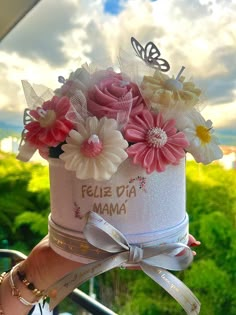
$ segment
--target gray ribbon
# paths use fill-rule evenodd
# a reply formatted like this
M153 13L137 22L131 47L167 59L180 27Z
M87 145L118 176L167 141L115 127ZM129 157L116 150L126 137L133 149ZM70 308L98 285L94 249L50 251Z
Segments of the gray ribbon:
M187 314L191 315L195 315L199 314L200 308L200 303L188 287L166 269L175 270L184 270L190 265L193 259L193 255L191 250L187 245L180 243L165 244L156 246L144 246L140 247L136 245L129 244L127 240L122 233L97 214L93 212L88 212L88 219L83 232L86 240L94 246L111 254L108 258L90 263L80 267L66 275L61 279L47 289L46 293L51 297L50 302L50 309L52 309L70 293L77 287L86 281L95 276L117 267L121 266L125 264L137 265L150 277L161 286L183 307ZM178 255L175 253L182 253Z

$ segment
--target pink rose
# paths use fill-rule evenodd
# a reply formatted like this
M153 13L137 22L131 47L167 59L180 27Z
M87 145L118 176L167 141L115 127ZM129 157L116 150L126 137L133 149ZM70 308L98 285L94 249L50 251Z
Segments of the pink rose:
M131 117L139 113L143 110L144 106L144 101L139 91L138 86L134 83L129 81L129 78L120 73L115 73L112 69L108 69L104 71L98 71L93 74L92 79L92 86L88 89L87 98L87 103L88 111L92 114L99 118L105 116L109 118L117 119L120 113L122 117L126 117L126 122L128 121L128 117L131 116Z

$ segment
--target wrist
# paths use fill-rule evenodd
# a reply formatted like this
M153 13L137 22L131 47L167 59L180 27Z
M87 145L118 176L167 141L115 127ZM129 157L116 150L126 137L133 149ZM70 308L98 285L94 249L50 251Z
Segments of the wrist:
M47 236L35 247L26 260L22 262L20 269L25 273L28 281L33 283L39 290L46 290L50 286L69 272L79 267L81 265L76 262L65 258L53 251L49 245Z
M18 314L24 315L28 314L28 313L32 307L32 305L26 305L19 300L14 294L17 291L12 290L11 286L11 282L10 275L8 272L2 279L0 286L0 303L1 305L0 310L0 314L3 315L20 315ZM21 295L23 296L26 293L22 291Z
M24 303L23 299L20 298L21 294L20 292L22 292L27 296L26 305L28 304L35 305L42 299L44 299L48 297L44 294L44 290L40 290L31 282L26 278L26 274L21 269L21 264L17 264L19 265L14 266L10 272L9 277L10 285L13 293L15 289L15 295L19 297L22 301Z

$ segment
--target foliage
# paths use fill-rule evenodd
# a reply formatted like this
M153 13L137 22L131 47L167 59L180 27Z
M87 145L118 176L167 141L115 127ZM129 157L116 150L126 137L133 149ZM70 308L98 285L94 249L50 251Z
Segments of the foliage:
M0 235L1 239L8 239L10 246L15 249L20 250L26 253L47 233L47 219L50 207L49 204L49 187L48 172L47 168L39 164L29 163L25 163L18 161L14 155L0 153L0 209L1 223Z
M189 269L175 274L196 294L202 304L201 315L219 315L224 314L231 315L236 314L236 294L234 289L236 277L235 269L236 253L236 231L235 227L236 205L236 181L235 170L224 170L221 166L214 164L208 166L196 165L196 163L188 162L187 167L187 207L190 219L190 232L203 243L196 249L197 255L194 262ZM47 232L47 218L50 210L48 172L47 167L31 163L23 163L16 160L14 156L0 153L0 216L1 220L0 239L7 239L13 249L23 250L26 254ZM183 314L183 310L174 299L169 296L165 291L140 271L136 271L116 269L95 278L95 289L98 299L120 315L178 315ZM88 291L88 284L83 287Z
M26 211L21 214L18 215L15 220L15 227L18 228L22 226L23 225L28 225L33 233L37 233L41 234L42 232L45 236L47 233L47 221L48 221L47 217L46 217L39 213L35 213L30 211Z

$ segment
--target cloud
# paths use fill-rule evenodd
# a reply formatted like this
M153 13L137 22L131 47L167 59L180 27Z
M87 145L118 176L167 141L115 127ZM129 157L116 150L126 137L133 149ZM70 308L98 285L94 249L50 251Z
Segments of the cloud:
M12 111L16 109L16 102L18 105L19 98L19 94L20 88L18 84L12 80L10 76L9 75L9 68L5 62L5 59L1 58L4 62L0 63L1 74L0 79L0 84L2 93L0 93L0 100L1 108L7 111Z
M205 107L202 113L206 119L208 119L213 120L212 117L214 117L213 126L217 129L216 130L219 128L224 128L231 129L235 131L236 131L235 124L236 115L235 106L236 108L235 103L224 103L220 105L214 105ZM224 117L224 119L221 118Z
M196 1L177 0L179 1L175 3L175 8L174 10L177 17L178 15L180 19L182 19L193 20L197 22L197 20L210 15L212 11L211 6L211 2L203 3Z
M234 62L236 53L236 21L235 17L236 7L235 1L223 0L197 0L193 1L185 0L160 0L156 1L144 0L122 0L118 2L122 7L121 11L115 15L104 10L105 0L65 0L60 2L50 1L41 1L35 8L1 44L0 59L0 84L2 88L0 94L1 107L10 110L23 108L25 103L20 84L20 79L27 79L33 82L42 83L54 89L57 85L57 76L62 74L65 78L82 63L93 61L104 66L110 64L110 59L115 60L121 47L129 57L134 55L130 42L130 37L134 36L144 45L151 40L158 46L163 57L168 60L171 66L170 75L176 75L183 64L186 68L184 74L187 78L192 77L194 81L200 85L207 99L209 113L217 118L217 124L224 121L231 126L235 125L236 110L233 104L236 93L235 83L236 73L236 63ZM229 108L230 116L226 114L226 108ZM217 108L221 115L217 116Z
M64 33L70 30L73 26L73 17L76 10L76 3L69 1L61 1L59 6L57 1L41 1L28 15L26 18L21 21L17 27L17 30L13 30L5 39L1 45L2 50L10 53L16 51L21 56L25 58L38 59L43 59L52 65L60 65L66 62L66 58L61 50L62 44L60 38Z
M57 77L61 72L61 68L52 68L48 63L43 60L38 60L37 64L34 60L25 59L21 57L15 53L8 54L0 51L0 60L2 61L0 64L0 84L1 88L0 97L0 108L10 112L23 110L26 106L26 103L21 83L21 80L27 80L33 83L42 84L53 89L58 86Z
M206 87L206 93L208 98L211 103L216 104L225 104L229 103L234 102L236 89L235 90L236 82L236 68L235 61L236 51L236 47L230 46L220 47L215 50L212 54L214 57L210 64L215 69L217 65L221 65L221 70L218 74L213 72L212 76L208 71L208 75L200 80L199 79L199 84Z
M103 1L97 1L93 3L93 7L88 7L87 0L85 13L83 15L84 1L81 1L80 15L79 15L74 29L64 35L62 39L64 44L64 53L71 59L82 59L86 61L90 60L91 61L106 63L109 58L117 57L120 48L133 53L131 50L130 37L138 35L140 41L145 40L145 41L152 40L155 34L164 35L163 28L156 25L155 18L152 13L152 6L149 0L139 0L135 1L129 1L123 2L123 11L117 16L113 16L103 11ZM74 49L79 46L78 50Z

